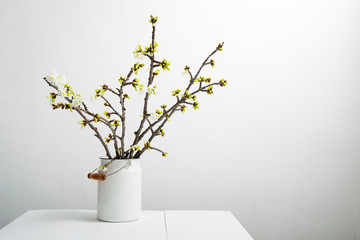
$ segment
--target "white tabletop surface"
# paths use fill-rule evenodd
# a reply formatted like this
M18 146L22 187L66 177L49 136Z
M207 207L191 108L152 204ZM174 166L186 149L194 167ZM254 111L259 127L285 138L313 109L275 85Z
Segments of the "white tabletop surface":
M96 217L96 211L92 210L33 210L27 212L5 227L0 230L0 240L17 240L30 239L39 240L43 239L50 240L79 240L104 239L109 240L113 239L136 240L200 240L204 239L209 240L253 240L249 234L229 211L143 211L141 218L137 221L125 223L109 223L98 221Z

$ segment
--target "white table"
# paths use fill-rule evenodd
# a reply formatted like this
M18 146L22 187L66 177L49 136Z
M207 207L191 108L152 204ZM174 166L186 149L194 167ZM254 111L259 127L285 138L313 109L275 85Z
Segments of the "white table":
M140 220L126 223L107 223L96 220L96 211L92 210L33 210L27 212L5 227L0 230L0 239L3 240L36 240L81 240L103 239L108 240L114 239L133 240L254 240L236 219L229 211L143 211Z

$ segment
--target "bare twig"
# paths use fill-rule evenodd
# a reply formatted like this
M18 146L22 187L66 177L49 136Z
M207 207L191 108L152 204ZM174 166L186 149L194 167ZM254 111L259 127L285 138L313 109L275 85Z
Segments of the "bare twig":
M102 99L106 102L107 106L111 108L114 112L113 113L117 115L121 120L123 120L122 117L111 104L104 96L101 96Z

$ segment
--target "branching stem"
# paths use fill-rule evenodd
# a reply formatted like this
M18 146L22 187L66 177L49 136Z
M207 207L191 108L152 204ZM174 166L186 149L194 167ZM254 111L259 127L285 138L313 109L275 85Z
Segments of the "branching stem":
M139 79L130 80L133 73L137 74L138 70L145 65L136 63L130 70L125 78L120 77L120 87L113 89L104 84L101 89L96 89L96 96L101 98L105 102L104 105L108 107L113 111L103 113L109 118L105 118L96 113L91 112L84 102L78 98L68 85L64 85L66 89L66 94L64 97L69 104L59 103L57 105L53 104L53 109L60 108L74 110L83 118L82 125L84 126L88 125L92 129L104 148L107 157L112 160L108 162L105 167L112 163L116 159L123 159L140 158L146 149L150 149L160 152L165 156L168 154L159 149L149 145L155 137L164 134L163 128L174 113L180 111L184 112L187 105L192 105L196 110L198 107L198 102L196 102L196 94L200 92L206 92L212 95L213 86L216 85L226 86L226 81L222 79L220 82L211 83L211 78L206 79L199 77L202 70L206 65L210 65L214 66L214 60L209 60L216 52L222 50L223 43L220 43L215 50L208 55L198 69L195 75L190 71L190 67L185 66L185 71L189 72L190 80L183 93L179 90L173 91L176 101L169 107L162 105L163 111L157 110L158 118L150 121L149 116L148 108L150 93L146 91L143 101L142 118L138 127L134 133L135 137L129 149L125 149L126 116L125 99L130 97L124 93L124 86L132 86L137 90L139 83ZM155 25L157 18L151 16L152 30L150 46L143 51L140 45L135 54L139 53L148 58L150 62L150 67L147 80L146 89L153 84L155 76L159 75L159 69L155 70L156 68L161 67L165 70L169 70L170 63L164 59L162 62L155 59L156 46L155 37L156 30ZM107 90L118 97L121 108L121 111L116 110L115 106L103 95ZM99 122L107 126L111 132L106 140L106 142L93 122ZM52 101L60 94L58 82L45 79L49 86L57 90L57 94L51 93ZM108 145L107 145L112 139L114 142L115 156L111 156ZM140 150L137 144L147 136L147 141ZM121 134L117 134L119 123L121 121ZM62 91L62 95L64 95L64 89L60 87ZM146 121L149 126L144 126ZM195 88L194 83L198 83ZM155 94L154 87L152 90Z

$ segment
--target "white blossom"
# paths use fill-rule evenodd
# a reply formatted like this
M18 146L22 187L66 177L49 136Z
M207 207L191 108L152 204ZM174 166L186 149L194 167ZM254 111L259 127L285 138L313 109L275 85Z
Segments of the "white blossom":
M147 92L150 96L152 92L153 94L154 89L158 86L149 85L148 87L145 87L141 85L139 86L139 90L137 90L139 93L139 95L145 95Z
M139 53L134 53L134 58L140 60L144 61L145 59L144 55L143 55Z
M64 96L63 91L67 92L64 90L64 86L66 83L66 77L64 75L60 75L54 70L53 70L46 76L46 80L53 84L57 87L60 94Z
M93 94L89 96L91 101L95 101L96 99L96 94Z
M149 120L154 121L156 121L161 115L157 113L151 113L149 117Z
M58 78L58 82L62 84L63 85L64 85L68 82L66 82L66 77L63 75L59 75Z
M82 96L78 94L74 96L72 100L72 104L71 102L72 107L77 107L81 105L81 104L84 100Z
M147 88L147 93L150 94L151 94L152 90L157 86L153 87L153 85L149 85Z
M58 91L61 96L66 96L66 92L65 88L58 88Z
M58 75L56 71L54 70L53 70L47 75L46 76L46 80L50 82L55 83L55 81L58 77Z
M135 90L138 91L139 95L145 95L147 91L147 90L144 86L140 85L142 86L139 86L139 90Z

